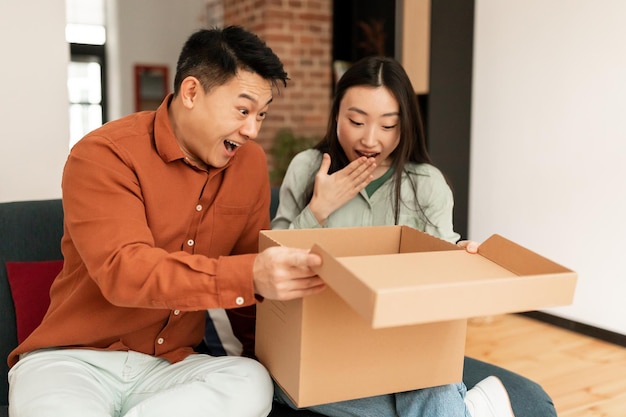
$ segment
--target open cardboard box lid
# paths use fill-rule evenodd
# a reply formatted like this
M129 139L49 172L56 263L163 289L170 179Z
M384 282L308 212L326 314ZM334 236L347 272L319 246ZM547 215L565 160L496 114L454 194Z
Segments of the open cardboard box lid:
M480 245L478 254L471 254L453 244L406 226L376 226L370 227L262 231L260 246L278 245L307 248L323 257L323 265L315 270L337 294L374 328L381 328L459 319L479 316L526 311L571 304L577 279L576 273L499 235L493 235Z

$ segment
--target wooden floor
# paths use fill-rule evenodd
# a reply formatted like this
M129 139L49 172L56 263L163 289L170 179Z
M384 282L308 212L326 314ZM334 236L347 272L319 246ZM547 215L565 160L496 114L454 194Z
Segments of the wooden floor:
M559 417L626 417L626 348L569 331L528 317L517 315L506 315L469 320L466 355L512 370L537 382L553 397Z

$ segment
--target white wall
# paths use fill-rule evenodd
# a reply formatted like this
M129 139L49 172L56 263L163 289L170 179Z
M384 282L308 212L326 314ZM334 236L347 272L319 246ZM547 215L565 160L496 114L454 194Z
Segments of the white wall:
M626 56L624 49L626 38L626 2L622 0L476 0L476 11L470 193L469 237L480 241L494 233L499 233L578 272L580 278L573 306L546 310L550 313L626 335L626 262L622 262L626 236L626 176L622 167L626 159Z
M109 119L114 119L134 111L134 64L165 65L169 66L169 92L173 90L173 79L179 52L185 41L194 31L207 26L206 0L107 0L108 23L110 34L108 41L111 47L107 51L108 66L110 73L109 91L111 102Z
M67 65L69 61L69 47L65 39L65 0L1 0L0 5L0 50L2 54L0 73L4 88L4 99L0 101L0 120L3 130L0 145L2 160L0 167L0 202L35 199L60 198L62 170L69 150L69 123L67 83ZM169 85L173 83L176 62L183 43L192 32L207 24L205 0L107 0L109 20L107 53L110 110L109 118L114 119L134 111L133 67L135 63L164 64L170 67Z
M0 122L2 129L0 140L0 202L23 200L57 198L61 195L60 186L61 174L69 148L69 135L67 79L67 66L69 59L69 48L65 40L65 11L64 0L1 0L0 5L0 50L2 54L2 63L0 67L0 77L3 87L3 97L0 101Z

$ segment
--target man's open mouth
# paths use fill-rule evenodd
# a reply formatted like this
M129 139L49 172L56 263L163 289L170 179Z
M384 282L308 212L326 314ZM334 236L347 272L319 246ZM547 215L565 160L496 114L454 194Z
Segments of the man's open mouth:
M224 141L224 145L229 152L231 152L238 148L241 145L235 142L225 139Z

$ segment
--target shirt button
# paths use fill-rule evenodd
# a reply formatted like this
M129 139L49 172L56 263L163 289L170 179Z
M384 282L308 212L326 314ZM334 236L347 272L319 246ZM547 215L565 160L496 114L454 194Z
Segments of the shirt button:
M188 247L189 246L193 246L195 242L194 241L193 239L189 239L187 242Z
M244 302L244 298L242 297L237 297L235 301L237 305L242 305Z
M173 313L174 315L178 316L180 314L180 310L174 310Z
M201 211L203 208L204 207L200 204L199 203L196 207L196 211Z
M158 344L161 345L164 343L164 339L163 338L159 338L157 341Z

